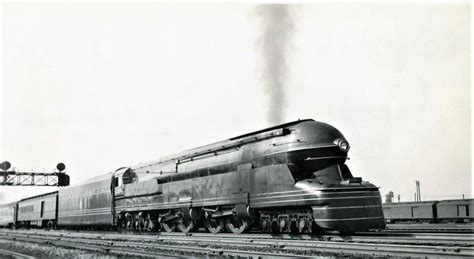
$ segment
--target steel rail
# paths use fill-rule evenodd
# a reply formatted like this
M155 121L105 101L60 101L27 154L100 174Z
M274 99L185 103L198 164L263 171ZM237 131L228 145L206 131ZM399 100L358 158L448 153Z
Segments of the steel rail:
M466 234L448 234L444 235L424 234L416 233L418 234L401 234L393 235L370 233L366 233L364 234L359 234L350 236L330 235L323 235L319 236L311 235L295 235L283 234L279 235L263 234L242 234L238 237L250 239L270 239L293 240L303 240L320 241L324 240L339 241L370 242L390 242L392 243L397 242L433 244L459 244L463 243L469 245L474 245L474 235ZM235 238L235 234L228 234L224 233L218 234L192 233L187 236L209 238L217 237L222 238ZM158 235L164 237L173 236L183 236L186 234L180 233L161 233Z
M43 238L35 237L13 237L11 236L6 238L8 238L12 240L19 241L39 243L45 243L51 245L78 249L104 253L109 253L126 255L133 256L142 256L155 257L170 256L169 254L165 254L156 252L138 251L134 251L129 249L117 248L108 246L93 244L86 244L82 243L72 242L57 240L44 240Z
M470 247L448 246L437 246L397 244L388 244L379 242L374 238L371 243L330 241L311 240L311 241L302 240L248 239L241 239L240 237L228 238L214 238L204 239L201 237L182 236L169 238L157 237L158 240L186 243L192 241L199 243L213 243L224 244L234 246L243 246L247 245L263 247L279 247L284 250L288 250L292 249L302 251L302 250L323 252L338 253L342 252L352 254L357 251L361 254L375 254L383 256L385 255L394 256L453 256L451 257L459 256L463 257L474 255L474 248Z
M466 234L394 234L389 235L385 234L367 233L344 237L337 235L314 236L310 235L292 235L284 234L280 235L260 234L240 234L237 239L245 239L258 240L265 239L274 241L277 240L291 240L303 242L306 241L326 241L353 242L362 242L404 244L446 245L474 246L474 235ZM110 238L125 239L156 240L156 238L167 240L173 239L176 241L185 236L187 240L204 238L209 239L236 239L236 235L228 233L213 234L205 233L194 233L186 235L182 233L159 233L155 235L151 234L144 234L140 235L136 233L128 234L106 233L75 232L67 232L69 236L72 233L84 236L89 236L93 238L100 238L105 234ZM42 232L50 235L63 235L61 231L57 232ZM39 230L38 234L43 233ZM24 233L33 233L27 231Z
M0 248L0 255L6 255L13 256L15 258L22 258L29 259L36 258L34 257L29 255L16 252Z
M328 237L323 239L302 239L280 238L279 239L273 238L238 238L241 239L250 240L256 241L265 240L269 242L282 241L305 243L322 242L332 241L335 242L348 242L367 243L390 244L402 244L433 245L437 245L474 246L474 240L454 240L450 239L446 240L442 239L410 239L410 237L387 237L383 238L379 237L345 237L347 238L339 237ZM231 241L236 238L228 237L215 237L209 236L205 237L195 236L160 236L159 239L162 240L192 240L190 239L201 240L202 238L206 238L219 241L220 242L224 242L223 240L227 239Z

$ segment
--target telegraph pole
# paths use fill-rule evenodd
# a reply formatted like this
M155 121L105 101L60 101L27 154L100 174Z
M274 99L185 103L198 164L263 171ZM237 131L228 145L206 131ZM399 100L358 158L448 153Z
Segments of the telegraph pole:
M417 180L415 181L416 185L416 191L414 195L415 197L415 201L417 202L421 202L421 193L420 184L419 180Z

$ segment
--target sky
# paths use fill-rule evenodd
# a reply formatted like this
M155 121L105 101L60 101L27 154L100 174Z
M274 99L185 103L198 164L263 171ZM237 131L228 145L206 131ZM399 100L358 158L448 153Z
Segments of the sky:
M262 12L266 7L251 4L183 3L6 3L2 4L2 55L0 160L8 160L18 170L53 171L58 162L64 162L72 184L127 166L274 125L268 113L280 108L278 118L281 122L310 118L331 124L342 132L351 145L348 164L354 174L379 186L383 195L391 190L404 201L414 200L415 180L420 180L422 200L472 197L471 128L471 48L470 5L466 2L453 3L316 3L285 6L286 31L279 33L280 19L266 19ZM2 203L58 189L54 187L0 187ZM276 102L269 83L269 74L276 77L283 97ZM269 70L268 55L279 55L280 59L271 59L277 70ZM270 27L276 40L262 41ZM266 50L276 46L277 52Z

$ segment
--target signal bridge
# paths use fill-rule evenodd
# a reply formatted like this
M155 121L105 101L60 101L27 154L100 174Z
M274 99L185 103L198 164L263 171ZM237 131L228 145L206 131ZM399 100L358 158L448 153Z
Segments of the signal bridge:
M58 172L47 173L43 172L24 172L12 170L9 171L11 164L7 161L5 161L0 164L0 186L4 185L13 186L68 186L70 181L70 177L64 172L65 166L63 163L59 163L56 168L57 168Z

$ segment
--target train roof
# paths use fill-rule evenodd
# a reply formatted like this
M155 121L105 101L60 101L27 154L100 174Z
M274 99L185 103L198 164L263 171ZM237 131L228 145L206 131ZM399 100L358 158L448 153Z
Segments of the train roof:
M61 189L61 190L65 189L72 188L79 186L90 184L101 181L106 180L110 180L111 182L112 175L115 173L113 172L109 172L107 173L98 175L94 177L88 178L87 179L69 186L67 186Z
M228 139L229 140L234 140L250 136L277 129L284 128L304 122L309 121L315 121L312 119L302 119L304 120L299 120L286 123L271 127L256 131L249 133L244 134L239 136Z
M203 146L195 148L158 159L138 164L131 167L132 170L140 169L143 168L172 160L183 160L192 157L210 153L226 149L245 144L253 140L253 141L258 140L258 136L267 133L277 130L286 128L290 126L298 124L309 121L315 121L312 119L304 119L290 122L267 128L260 130L244 134L224 140ZM266 136L267 137L271 137L274 135Z
M13 201L15 202L4 203L6 204L0 204L0 208L8 207L16 204L17 203L19 202L17 201Z
M465 202L470 203L474 203L474 199L453 199L451 200L443 200L438 202L441 203L467 203Z
M474 199L452 199L448 200L434 200L424 201L414 202L416 201L408 202L400 202L384 203L382 204L384 207L395 206L416 205L424 205L438 203L438 204L441 203L441 204L446 203L474 203Z
M41 194L34 196L25 198L20 200L20 202L23 201L29 200L33 199L47 196L51 195L56 194L59 192L57 191L52 191L54 192L50 192L42 194Z
M381 205L386 206L397 206L414 205L422 205L433 204L438 202L440 201L435 200L432 200L428 201L420 201L414 202L416 201L408 202L400 202L384 203Z
M78 183L72 186L82 185L99 181L106 180L110 180L112 176L113 172L109 172L107 173L98 175L94 177L90 178L89 178L86 180Z

